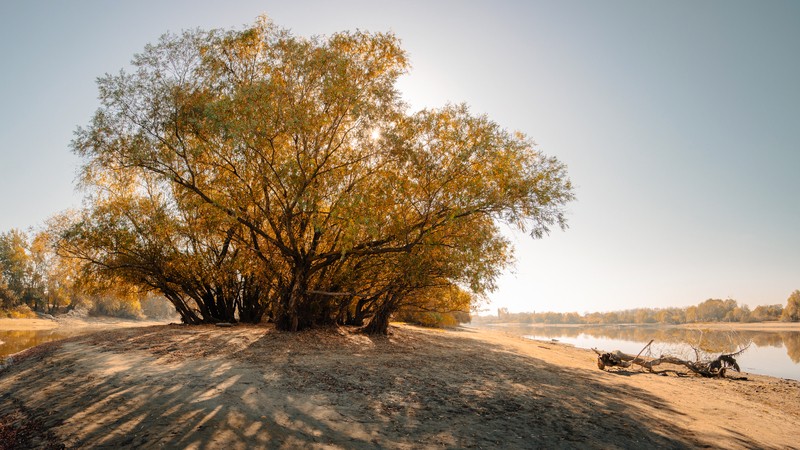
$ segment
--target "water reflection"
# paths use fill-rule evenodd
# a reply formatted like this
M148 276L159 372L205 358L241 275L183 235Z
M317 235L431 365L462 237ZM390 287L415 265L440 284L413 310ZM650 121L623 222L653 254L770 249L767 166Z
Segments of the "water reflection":
M31 347L56 340L67 338L79 334L76 332L66 332L52 329L50 330L29 330L23 331L19 330L5 331L0 331L0 358L12 354L16 353Z
M618 349L627 352L636 352L652 339L660 346L659 350L679 356L694 358L684 352L692 352L691 347L698 349L701 353L710 354L735 352L752 341L752 345L742 357L746 360L759 361L757 369L752 372L790 378L800 379L800 331L788 331L728 330L655 326L535 326L506 324L487 327L525 336L533 336L539 339L558 339L583 347L596 346L601 349L609 351Z

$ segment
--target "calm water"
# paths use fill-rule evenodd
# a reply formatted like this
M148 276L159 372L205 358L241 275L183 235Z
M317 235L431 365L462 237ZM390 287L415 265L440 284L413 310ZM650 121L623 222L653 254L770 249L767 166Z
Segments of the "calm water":
M82 333L79 331L74 331L70 333L57 330L45 330L23 331L14 330L10 331L4 330L0 330L0 358L19 352L28 348L48 342L74 336ZM86 333L91 331L83 331Z
M586 326L574 327L552 326L530 326L522 324L505 324L503 325L479 325L480 327L501 330L533 339L546 340L554 339L583 348L596 348L603 351L612 351L617 350L636 355L651 339L655 340L651 347L650 356L658 357L662 354L669 354L691 360L695 359L693 347L708 355L733 352L750 343L750 347L736 359L744 372L768 375L776 377L800 380L800 331L708 330L653 326Z

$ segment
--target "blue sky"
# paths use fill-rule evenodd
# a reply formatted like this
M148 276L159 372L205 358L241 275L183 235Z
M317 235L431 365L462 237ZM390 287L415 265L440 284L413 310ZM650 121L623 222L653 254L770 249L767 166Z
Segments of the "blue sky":
M37 226L55 212L81 203L72 185L79 161L69 153L69 142L76 127L87 124L97 104L95 77L124 68L133 55L164 32L192 28L236 27L253 22L262 12L302 36L356 28L397 33L410 55L413 69L398 85L412 109L462 101L506 127L533 136L543 151L565 161L576 186L577 201L570 205L570 229L536 241L515 234L518 264L501 279L489 308L504 306L513 311L603 311L636 307L686 306L710 298L733 298L750 305L782 303L800 285L800 79L800 3L716 1L693 2L585 1L535 2L459 2L155 1L118 2L84 1L0 1L0 48L3 59L0 83L0 230Z

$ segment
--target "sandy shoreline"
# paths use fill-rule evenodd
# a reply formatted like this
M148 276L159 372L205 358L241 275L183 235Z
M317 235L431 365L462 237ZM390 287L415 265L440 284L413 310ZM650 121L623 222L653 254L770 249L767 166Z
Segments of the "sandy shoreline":
M344 329L282 334L264 326L239 326L227 329L173 325L101 332L41 346L16 356L14 364L0 372L0 443L10 435L25 447L94 447L123 448L152 447L220 449L259 448L692 448L708 446L730 448L798 448L797 431L800 427L800 382L750 375L747 382L597 370L592 351L483 330L436 331L405 326L393 327L390 337L369 337Z
M169 322L148 320L136 320L105 317L79 317L67 315L63 315L52 318L20 319L12 319L4 318L0 319L0 369L7 363L6 359L14 354L34 346L53 341L105 330L163 325Z
M0 331L32 331L58 329L73 331L78 329L97 330L152 326L166 324L162 321L121 319L108 317L80 317L58 316L53 319L43 319L39 318L33 319L20 319L0 318Z
M0 318L0 330L5 331L25 331L48 330L59 327L59 322L55 320L45 319L20 319Z

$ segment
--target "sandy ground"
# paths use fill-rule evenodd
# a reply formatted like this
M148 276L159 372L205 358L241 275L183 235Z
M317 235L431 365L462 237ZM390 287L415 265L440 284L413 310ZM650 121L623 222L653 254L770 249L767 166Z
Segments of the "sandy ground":
M179 448L204 449L287 448L699 448L800 448L800 382L746 374L749 380L703 379L692 376L662 376L632 371L605 372L597 369L593 352L555 343L531 341L499 332L469 329L438 331L396 325L388 337L370 337L345 329L284 333L261 326L239 326L228 329L172 325L102 332L36 347L14 357L14 362L0 373L0 448L73 448Z
M55 320L45 319L22 319L0 318L0 330L28 331L43 330L48 330L57 328L59 326L59 322Z

